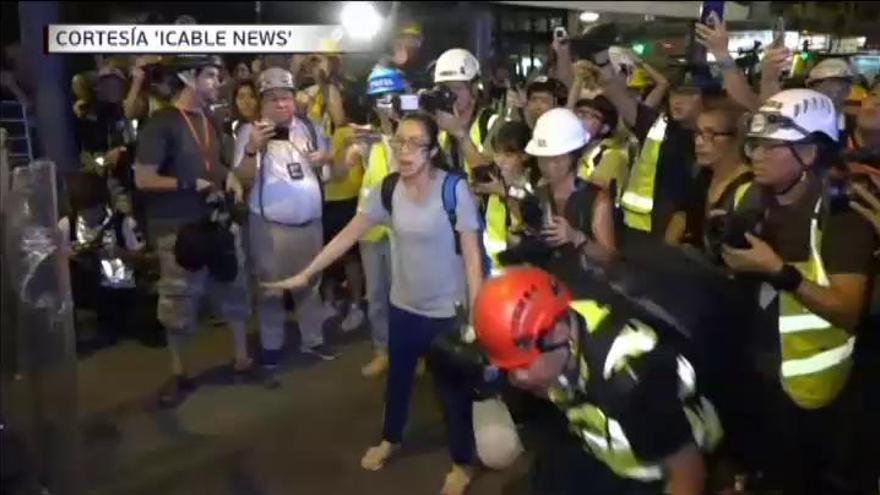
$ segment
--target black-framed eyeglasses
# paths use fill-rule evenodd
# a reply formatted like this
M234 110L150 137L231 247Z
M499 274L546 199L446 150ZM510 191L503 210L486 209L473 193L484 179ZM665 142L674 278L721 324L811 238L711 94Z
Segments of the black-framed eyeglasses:
M395 138L391 139L389 143L393 150L407 152L417 151L428 147L429 143L422 142L413 140L403 140Z
M756 156L759 150L769 151L784 147L789 147L792 143L785 141L779 141L757 138L753 138L751 139L747 139L744 145L744 151L746 156L751 159Z

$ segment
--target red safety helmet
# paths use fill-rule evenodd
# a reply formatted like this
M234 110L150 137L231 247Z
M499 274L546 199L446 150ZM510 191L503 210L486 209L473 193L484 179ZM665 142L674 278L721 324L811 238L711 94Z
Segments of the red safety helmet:
M493 364L505 370L527 367L541 355L540 341L568 311L571 296L567 288L555 278L540 268L510 268L501 275L485 282L475 302L474 322L477 338Z

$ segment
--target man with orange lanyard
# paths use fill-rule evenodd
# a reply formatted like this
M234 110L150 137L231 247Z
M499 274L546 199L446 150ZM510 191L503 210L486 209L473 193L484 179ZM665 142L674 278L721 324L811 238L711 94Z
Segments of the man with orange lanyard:
M159 402L162 407L175 407L196 386L187 375L182 354L196 329L200 298L210 293L217 309L233 331L235 348L235 371L249 376L256 368L247 351L245 322L249 315L248 293L239 233L233 225L237 267L230 282L222 282L229 276L219 276L209 264L195 271L185 269L180 263L181 250L198 251L197 243L177 243L178 234L211 216L212 210L206 199L216 193L231 193L238 202L242 201L243 189L236 177L220 161L220 141L218 132L205 109L218 98L222 61L216 56L177 56L169 61L170 69L176 73L176 96L173 106L157 111L139 136L134 183L145 201L148 239L157 251L160 263L160 279L157 285L159 296L157 315L168 334L172 376L161 388Z

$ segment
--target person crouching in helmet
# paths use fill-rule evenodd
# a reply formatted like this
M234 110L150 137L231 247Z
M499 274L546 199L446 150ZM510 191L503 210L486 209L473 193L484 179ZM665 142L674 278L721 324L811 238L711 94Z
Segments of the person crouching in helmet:
M850 413L851 388L848 384L856 338L855 329L864 310L873 245L869 224L849 208L846 193L841 203L830 188L823 192L822 176L834 159L839 147L836 109L831 98L810 89L793 89L780 92L766 101L749 123L745 150L753 165L754 181L736 192L734 215L756 219L737 239L731 237L721 251L725 264L735 272L763 282L756 294L777 337L762 353L777 366L767 382L781 384L781 389L768 391L771 397L758 402L767 410L768 431L779 434L767 444L774 449L766 461L777 465L768 468L779 480L785 494L825 493L855 493L844 487L852 477L852 448L839 448L850 440L849 421L840 419Z
M577 169L583 150L589 139L578 117L570 110L563 108L555 108L543 114L536 123L532 137L526 148L526 153L536 158L544 186L538 188L537 195L545 201L545 218L550 217L545 224L542 236L551 247L578 250L585 249L587 255L595 261L605 262L612 258L615 251L612 200L607 190L578 179Z
M487 138L491 109L478 109L478 90L480 71L479 61L469 51L459 48L454 48L444 52L437 60L434 71L434 83L444 88L454 94L455 100L452 113L441 110L434 111L434 115L441 130L439 141L442 149L449 158L451 168L469 173L473 168L492 164L492 160L482 155L483 141Z
M653 328L628 314L624 309L587 299L574 300L568 288L548 273L536 268L513 268L484 284L475 302L474 323L477 339L492 364L505 371L512 385L548 399L565 414L569 429L583 448L574 454L576 459L565 462L562 493L703 494L706 472L702 453L718 444L723 433L713 406L701 393L694 367Z

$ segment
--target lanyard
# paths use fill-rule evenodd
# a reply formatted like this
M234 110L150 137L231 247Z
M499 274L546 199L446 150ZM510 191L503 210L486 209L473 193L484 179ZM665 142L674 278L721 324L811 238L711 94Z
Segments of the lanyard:
M211 134L208 125L208 118L202 113L201 115L203 124L205 140L203 144L186 112L179 108L177 109L187 124L193 138L205 162L206 170L210 171L212 167L210 158L211 140Z

